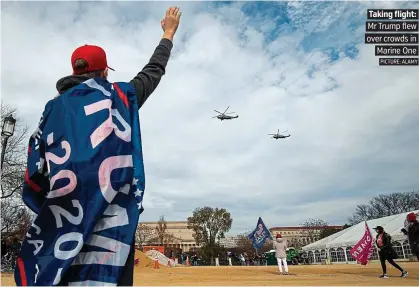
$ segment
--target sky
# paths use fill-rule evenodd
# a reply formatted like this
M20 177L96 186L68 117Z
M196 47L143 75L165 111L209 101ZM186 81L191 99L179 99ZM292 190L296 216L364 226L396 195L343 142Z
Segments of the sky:
M58 79L71 74L70 57L74 49L85 44L100 45L106 50L109 65L117 71L110 73L109 81L129 81L146 65L162 35L160 21L169 6L180 5L182 16L166 72L159 86L140 110L146 182L143 213L139 221L155 221L163 214L166 220L186 220L195 208L207 206L226 208L234 218L230 235L253 229L261 216L267 226L297 226L309 218L318 218L333 224L344 224L358 205L381 193L410 191L419 187L419 92L419 67L380 67L372 45L363 44L367 8L418 8L418 2L122 2L1 2L1 101L17 108L20 117L34 130L46 103L57 94L55 84ZM228 107L239 115L238 119L227 121L214 120L215 110L223 111ZM274 140L267 135L278 130L291 133L288 139Z

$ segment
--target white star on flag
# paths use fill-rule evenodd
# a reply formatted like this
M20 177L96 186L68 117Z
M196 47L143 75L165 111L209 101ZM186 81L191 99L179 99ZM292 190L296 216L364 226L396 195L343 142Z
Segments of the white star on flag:
M141 191L138 189L134 192L135 196L135 197L140 196L143 191Z

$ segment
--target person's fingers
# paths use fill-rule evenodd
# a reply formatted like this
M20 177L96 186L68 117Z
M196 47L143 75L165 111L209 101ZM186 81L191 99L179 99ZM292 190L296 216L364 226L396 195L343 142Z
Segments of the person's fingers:
M179 20L182 14L182 12L180 12L176 15L176 19Z
M166 11L166 17L170 15L170 11L172 7L169 7Z
M170 7L168 10L167 16L171 16L173 13L174 7Z
M175 9L173 11L173 16L176 16L177 15L179 11L179 7L175 7Z

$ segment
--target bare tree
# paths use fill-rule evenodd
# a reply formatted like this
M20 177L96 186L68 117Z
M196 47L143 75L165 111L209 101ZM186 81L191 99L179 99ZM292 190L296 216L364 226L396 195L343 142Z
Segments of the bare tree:
M153 229L143 224L139 224L137 228L135 237L136 241L140 246L148 244L153 237Z
M22 240L26 233L33 219L33 214L27 209L22 200L21 195L26 167L28 134L28 129L26 124L19 117L16 109L1 102L1 125L2 127L4 118L13 113L13 115L16 120L15 132L8 140L4 155L4 163L1 172L1 216L2 222L1 226L2 240L5 240L9 237L16 237ZM5 142L1 141L2 149Z
M169 244L173 243L177 243L180 239L175 237L175 236L167 231L167 223L164 218L164 216L161 216L158 222L154 231L154 235L149 241L149 243L158 244L163 246Z
M328 224L327 222L320 219L313 219L311 218L309 219L300 225L304 228L301 233L304 237L309 238L311 242L318 241L321 237L321 235L323 230L328 228Z
M372 198L367 204L358 205L354 213L348 220L351 225L353 225L363 221L388 216L419 209L419 190L407 192L396 192L388 194L381 194Z
M287 244L288 242L287 246L289 247L300 248L304 245L303 244L299 238L293 237L289 239L287 239Z
M18 117L16 109L13 108L1 102L1 126L3 126L3 121L5 117L13 113L13 115L16 120L15 132L8 140L5 151L3 168L1 171L1 199L5 199L13 196L17 191L20 195L23 184L26 166L28 142L28 126ZM2 149L4 143L1 141Z

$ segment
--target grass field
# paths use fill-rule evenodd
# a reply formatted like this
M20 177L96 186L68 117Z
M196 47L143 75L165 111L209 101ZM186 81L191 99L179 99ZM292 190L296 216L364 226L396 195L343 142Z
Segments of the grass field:
M150 267L136 267L134 284L137 286L176 285L202 285L222 286L255 285L275 286L282 285L298 285L303 286L312 285L318 285L375 286L419 286L419 262L409 263L400 262L400 265L410 272L406 278L399 278L400 273L392 267L388 266L389 279L381 279L377 277L381 274L381 269L379 264L371 263L366 266L354 265L312 265L290 266L290 275L286 276L280 276L276 267L272 266L266 267L229 267L225 266L217 267L183 267L154 269ZM2 286L15 286L12 274L2 274Z

